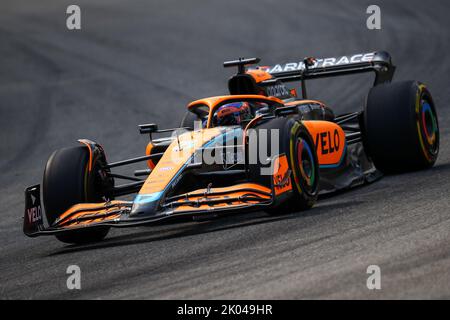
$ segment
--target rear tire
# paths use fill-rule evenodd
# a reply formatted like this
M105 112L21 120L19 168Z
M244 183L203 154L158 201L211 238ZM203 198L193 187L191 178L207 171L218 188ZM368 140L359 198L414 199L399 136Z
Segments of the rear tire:
M401 82L379 85L370 90L367 100L364 113L364 143L370 157L378 169L386 173L394 173L424 169L433 166L437 158L439 150L439 127L435 107L430 93L424 85L416 81L404 81Z
M99 188L97 173L98 167L94 162L91 172L88 171L89 153L88 148L84 146L79 146L61 149L54 152L49 159L45 169L43 181L43 197L45 212L47 220L50 225L64 212L72 206L79 203L94 202L104 202L104 195ZM56 235L57 239L63 242L68 243L80 244L101 241L107 234L110 228L106 227L99 227L86 230L75 230L68 233Z

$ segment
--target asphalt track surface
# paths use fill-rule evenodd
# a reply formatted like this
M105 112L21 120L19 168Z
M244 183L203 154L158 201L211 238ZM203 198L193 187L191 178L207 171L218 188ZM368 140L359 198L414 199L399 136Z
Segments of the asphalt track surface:
M450 48L450 5L448 1L379 1L382 11L382 30L375 31L366 29L368 1L183 1L165 0L143 1L77 1L82 10L82 30L71 32L65 28L66 8L72 1L15 1L0 2L0 298L89 298L189 298L345 298L450 298L450 150L449 137L450 65L448 55ZM65 245L50 237L30 239L22 235L21 227L24 203L23 191L26 186L40 182L46 160L54 149L75 144L76 138L90 138L103 144L111 161L143 154L147 138L138 134L137 123L156 122L162 127L171 127L178 124L187 103L193 99L226 93L226 82L232 71L222 69L222 61L242 56L259 56L267 64L296 61L306 56L328 57L381 49L389 51L398 67L395 80L417 79L426 83L435 97L440 122L441 150L436 166L432 170L385 177L377 183L321 200L308 212L271 217L259 212L203 222L112 230L106 240L98 244L79 247ZM311 95L326 102L338 112L359 109L370 82L338 80L311 84ZM68 290L66 286L66 268L74 263L82 270L81 290ZM382 290L368 290L366 268L373 264L381 266Z

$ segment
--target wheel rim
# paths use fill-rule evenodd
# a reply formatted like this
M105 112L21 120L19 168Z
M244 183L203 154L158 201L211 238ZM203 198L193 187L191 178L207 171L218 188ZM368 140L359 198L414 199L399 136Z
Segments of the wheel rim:
M418 117L418 122L420 137L419 135L421 145L425 155L429 161L436 156L438 149L439 137L439 133L437 121L434 110L429 101L425 99L421 99Z
M437 129L435 117L432 111L431 107L428 102L424 101L423 103L422 101L422 123L426 139L429 144L432 145L435 143L436 137L436 133Z
M311 148L307 142L303 138L299 137L296 144L296 150L297 160L299 171L301 178L304 182L305 188L306 186L307 191L311 191L315 184L316 179L315 174L315 164L313 154Z

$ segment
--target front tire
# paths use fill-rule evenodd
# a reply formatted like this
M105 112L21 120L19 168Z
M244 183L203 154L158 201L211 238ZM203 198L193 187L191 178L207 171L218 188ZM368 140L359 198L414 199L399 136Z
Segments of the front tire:
M89 160L89 152L87 147L83 146L79 146L61 149L54 152L49 159L44 172L43 185L43 197L45 212L47 220L50 225L64 212L72 206L79 203L94 202L105 202L104 194L100 188L97 163L94 162L91 172L88 168ZM100 241L108 234L109 227L99 227L85 230L76 230L62 234L57 234L56 238L62 242L76 244L81 244Z
M312 139L306 128L298 121L291 117L279 117L262 124L255 128L258 140L258 145L261 134L267 134L267 145L269 150L269 154L272 155L270 130L279 130L279 154L286 154L291 172L291 179L293 187L293 195L284 202L266 212L270 214L277 214L308 210L315 204L319 191L319 166L315 147ZM258 177L261 166L258 164L249 167L252 178L257 181L262 177Z
M438 120L433 100L429 91L422 83L415 81L405 81L401 82L379 85L371 89L368 96L364 112L364 143L370 157L378 169L386 173L394 173L424 169L433 166L437 158L439 150L439 131Z

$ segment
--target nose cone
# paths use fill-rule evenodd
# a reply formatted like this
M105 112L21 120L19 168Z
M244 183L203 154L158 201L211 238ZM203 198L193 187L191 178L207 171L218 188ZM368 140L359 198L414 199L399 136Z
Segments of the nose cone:
M138 194L134 200L133 203L132 209L130 213L130 217L145 216L149 216L157 214L157 209L162 195L162 191L157 193L147 194Z

